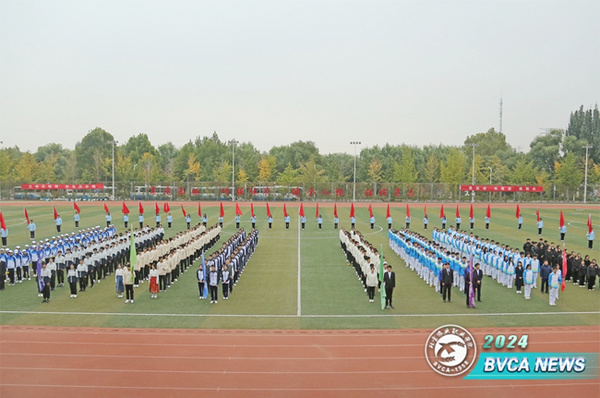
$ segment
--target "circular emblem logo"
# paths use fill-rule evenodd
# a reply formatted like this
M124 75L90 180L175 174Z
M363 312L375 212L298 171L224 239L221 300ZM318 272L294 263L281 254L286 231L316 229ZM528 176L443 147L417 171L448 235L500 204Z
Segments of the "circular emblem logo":
M453 325L444 325L434 330L427 339L425 347L425 356L428 363L433 370L442 375L447 376L457 376L466 372L474 363L476 358L477 350L476 342L470 332L461 326Z

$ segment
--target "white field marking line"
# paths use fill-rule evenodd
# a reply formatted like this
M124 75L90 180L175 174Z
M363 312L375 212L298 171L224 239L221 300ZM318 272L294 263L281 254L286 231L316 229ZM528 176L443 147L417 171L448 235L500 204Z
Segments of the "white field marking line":
M193 360L203 359L214 360L223 360L228 361L235 360L239 361L244 360L248 361L267 360L271 361L292 360L302 361L307 360L311 361L318 360L332 361L339 360L389 360L422 359L423 356L397 356L351 357L288 357L284 356L274 357L255 357L233 356L203 356L199 355L187 356L153 355L142 356L138 355L136 356L128 355L127 359L141 359L184 360L188 359ZM69 358L73 357L96 358L113 358L124 359L122 354L57 354L35 352L37 353L2 353L3 357L13 356L16 357L28 357L32 356L39 357L65 357Z
M514 313L482 313L430 314L357 314L353 315L327 314L300 315L286 314L281 315L267 314L262 315L258 314L194 314L184 313L180 314L160 313L151 314L147 313L125 313L103 312L87 312L31 311L2 310L0 314L27 314L68 315L81 315L96 316L100 315L111 316L130 316L135 317L139 316L148 317L204 317L208 318L212 317L221 318L321 318L416 318L439 317L462 317L497 316L532 316L563 315L591 315L600 314L600 311L576 312L536 312Z
M223 387L167 387L131 386L84 385L50 384L33 384L5 383L1 385L5 387L50 388L72 388L83 389L81 388L102 390L113 389L138 390L197 391L269 391L286 391L293 392L308 391L312 392L365 391L369 392L374 391L426 390L446 390L450 389L459 390L467 389L465 390L482 389L482 384L463 386L432 386L398 387L377 387L373 386L365 387L339 388L249 388ZM524 387L558 387L595 386L596 380L589 380L588 382L558 383L532 383L528 384L514 383L511 387L519 388ZM507 389L507 384L494 385L486 384L485 388L498 388Z
M296 316L300 317L302 315L301 308L301 226L300 217L298 217L298 224L297 222L298 228L298 255L297 274L298 272L297 281L297 311Z
M7 367L1 366L0 370L26 370L55 371L70 371L103 372L124 372L147 373L173 373L180 374L184 373L191 374L217 374L221 375L226 374L334 374L391 374L414 373L430 373L432 369L416 370L369 370L347 371L242 371L220 370L214 371L201 369L197 370L171 370L155 369L157 370L143 369L113 368L83 368L79 367L69 368L58 368L54 367L48 368L16 367Z

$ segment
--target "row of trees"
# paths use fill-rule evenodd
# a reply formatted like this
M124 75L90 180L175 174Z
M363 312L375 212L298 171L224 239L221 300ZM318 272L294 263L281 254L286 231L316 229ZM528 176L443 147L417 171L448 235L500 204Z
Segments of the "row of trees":
M475 179L478 184L498 184L561 186L573 192L583 183L585 163L585 146L590 146L588 156L588 179L590 184L600 184L600 115L597 106L593 109L579 109L571 114L567 130L551 130L534 138L527 153L518 152L507 142L504 134L493 129L467 137L460 148L444 145L416 147L399 144L361 148L357 161L357 182L374 183L443 183L456 185L472 182L472 144L476 145L475 156ZM353 180L354 156L343 153L322 155L313 142L298 141L285 146L276 146L265 152L258 151L251 142L233 143L223 142L215 132L210 136L198 137L179 148L170 143L154 147L145 133L130 137L126 143L115 145L115 180L120 181L136 181L151 184L162 182L212 182L223 184L231 181L233 151L235 151L235 170L236 182L243 183L247 181L285 185L311 185L328 182L342 183ZM63 148L60 144L50 143L41 147L34 153L20 151L18 147L0 149L0 181L8 182L10 186L21 183L48 183L52 182L77 183L110 181L112 173L112 155L114 136L101 128L94 128L73 149Z

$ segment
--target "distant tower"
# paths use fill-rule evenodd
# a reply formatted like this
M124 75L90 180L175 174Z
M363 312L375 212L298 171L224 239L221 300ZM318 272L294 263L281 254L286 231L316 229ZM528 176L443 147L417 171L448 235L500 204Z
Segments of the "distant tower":
M502 96L501 96L499 104L499 132L502 133L502 107L503 105Z

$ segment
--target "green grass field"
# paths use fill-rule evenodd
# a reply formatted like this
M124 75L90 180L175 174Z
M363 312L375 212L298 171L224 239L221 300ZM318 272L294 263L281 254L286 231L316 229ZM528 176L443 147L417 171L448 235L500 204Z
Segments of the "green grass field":
M395 310L382 311L378 305L369 302L352 268L347 265L339 244L338 231L332 228L333 209L320 204L324 222L323 230L318 230L314 214L314 204L306 202L307 228L300 232L296 204L287 204L292 220L290 229L286 231L281 208L270 205L275 219L272 230L267 228L265 203L256 203L255 208L260 234L259 245L228 301L220 300L216 306L198 298L195 273L189 272L156 300L151 300L146 283L136 289L135 305L125 304L123 299L117 299L112 276L72 300L67 287L55 289L49 305L40 303L34 281L27 281L0 292L0 324L115 327L320 329L436 327L444 323L457 323L465 327L496 327L600 324L600 290L591 291L568 284L556 307L548 306L548 296L534 290L530 301L488 278L483 281L482 302L474 309L466 309L462 292L453 289L453 304L443 304L440 295L418 278L388 247L385 207L373 208L377 222L374 231L369 230L367 207L357 207L357 227L372 244L383 249L387 261L394 266L398 286L394 295ZM534 207L521 206L525 222L521 232L516 229L515 206L493 207L491 229L486 232L483 222L485 207L477 207L475 233L520 248L527 237L537 240ZM26 204L29 215L37 224L37 239L55 236L51 205L42 203L22 204L11 202L1 206L9 231L9 247L30 243L22 209ZM564 210L568 228L566 239L567 249L598 256L599 252L589 253L585 235L588 213L597 224L600 220L598 205ZM558 227L559 209L541 207L545 223L543 238L559 243ZM105 224L102 202L82 207L81 228ZM63 232L74 232L72 203L59 203L56 207L64 220ZM411 204L412 229L423 234L423 204ZM178 205L171 203L174 227L166 232L169 236L186 227ZM227 207L222 239L235 232L233 207ZM431 238L431 229L439 224L439 206L428 204L429 230L425 235ZM405 205L391 208L395 227L404 226ZM124 231L119 203L110 205L118 232ZM218 207L202 203L202 211L208 214L210 225L217 221ZM250 229L250 203L241 203L243 227ZM341 225L349 229L349 207L338 205ZM460 204L464 227L468 227L468 204ZM146 204L146 223L153 224L153 204ZM445 208L451 226L456 205L447 204ZM136 204L129 203L132 219L137 224ZM196 203L186 205L186 211L196 214Z

